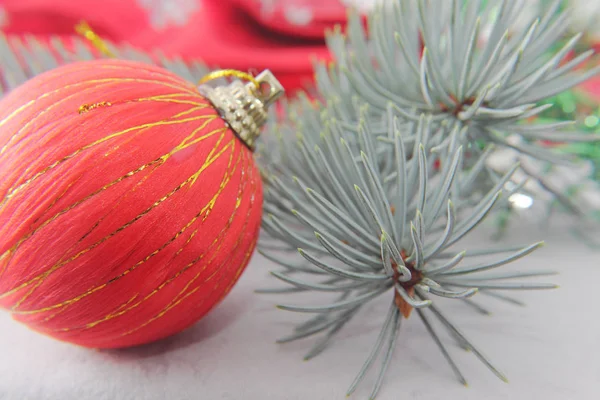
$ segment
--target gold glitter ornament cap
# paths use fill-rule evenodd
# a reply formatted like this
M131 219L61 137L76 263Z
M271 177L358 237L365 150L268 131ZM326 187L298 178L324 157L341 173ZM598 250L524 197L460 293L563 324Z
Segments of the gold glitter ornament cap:
M209 100L229 126L250 149L254 150L256 141L260 134L262 126L266 123L268 115L268 109L285 91L282 85L269 70L265 70L255 77L243 74L250 82L245 83L240 80L236 80L225 86L211 86L203 83L199 87L200 93ZM242 76L238 73L227 73L223 71L217 71L204 78L201 82L227 75Z

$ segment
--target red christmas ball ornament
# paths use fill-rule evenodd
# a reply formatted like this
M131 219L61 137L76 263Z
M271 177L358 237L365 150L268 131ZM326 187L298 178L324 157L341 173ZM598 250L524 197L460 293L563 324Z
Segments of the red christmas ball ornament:
M137 345L161 339L187 328L207 313L228 293L251 258L259 232L262 204L262 182L252 154L253 144L266 117L266 107L281 94L281 87L268 70L246 85L237 80L224 87L198 87L161 68L134 62L115 60L99 60L69 64L38 76L0 100L0 306L10 311L14 318L35 330L58 339L92 348L116 348ZM253 90L262 81L271 91Z

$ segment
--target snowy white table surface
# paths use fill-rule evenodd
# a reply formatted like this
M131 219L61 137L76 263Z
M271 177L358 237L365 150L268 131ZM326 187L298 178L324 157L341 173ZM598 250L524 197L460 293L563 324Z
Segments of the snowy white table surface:
M301 315L275 309L276 302L294 303L293 295L279 296L253 294L254 288L279 284L266 273L274 266L257 254L240 281L228 297L205 318L187 331L158 343L120 351L93 351L58 342L35 333L13 321L6 312L0 312L0 400L105 400L159 400L273 399L332 400L345 398L345 391L370 351L389 300L387 296L371 304L340 332L338 339L322 354L307 363L301 359L314 339L283 345L274 344L275 339L288 333ZM418 318L411 318L403 324L392 364L378 399L487 399L591 400L600 398L600 322L599 313L600 251L593 251L565 232L564 226L554 224L548 230L514 228L507 241L518 244L545 239L548 245L518 263L516 267L533 270L552 269L562 273L545 279L560 284L557 290L517 293L517 297L527 303L526 307L512 306L482 295L475 295L494 314L484 317L459 302L444 301L442 307L472 340L509 377L510 383L502 383L471 354L460 349L445 335L444 339L469 382L468 389L459 384ZM376 375L371 373L351 398L367 399ZM484 228L470 237L464 245L476 246L491 241Z

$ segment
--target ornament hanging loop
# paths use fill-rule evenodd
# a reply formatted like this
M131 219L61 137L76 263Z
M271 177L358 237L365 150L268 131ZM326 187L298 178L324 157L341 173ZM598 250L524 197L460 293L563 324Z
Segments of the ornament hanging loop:
M213 105L230 127L250 149L254 150L256 141L260 133L261 127L266 123L268 115L268 109L285 91L282 85L269 70L265 70L255 77L245 72L234 70L219 70L210 73L200 80L199 90ZM239 78L226 86L212 87L205 82L223 77L234 77ZM241 80L249 81L245 85Z
M276 78L269 70L265 70L258 75L256 79L259 83L258 92L258 96L261 100L266 108L271 106L280 96L284 94L285 90L281 84Z
M224 70L219 70L213 71L205 75L199 82L200 85L204 84L209 81L225 77L235 77L242 80L246 80L252 83L257 91L260 87L260 83L254 76L249 73L232 69L226 69Z

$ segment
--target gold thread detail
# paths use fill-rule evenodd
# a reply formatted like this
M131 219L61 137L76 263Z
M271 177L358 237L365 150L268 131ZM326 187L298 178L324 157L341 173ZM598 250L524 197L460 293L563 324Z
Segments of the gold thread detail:
M196 216L191 219L186 225L165 243L148 255L146 257L115 277L111 278L108 282L94 287L75 297L50 306L35 310L28 310L22 311L14 309L21 304L24 299L22 299L15 305L11 311L15 314L34 314L52 310L61 307L72 304L104 288L110 284L122 278L127 275L152 258L173 242L191 226L199 217L201 215L210 209L210 200ZM224 133L207 157L211 164L215 160L210 160L211 157L215 150L219 145L224 136ZM216 159L217 159L223 154L223 150L217 154ZM229 145L224 145L225 150Z
M204 115L185 118L178 120L170 120L173 118L177 118L177 115L166 118L160 121L147 123L132 127L113 133L84 146L78 149L72 153L58 160L35 174L24 182L10 189L3 200L0 204L0 210L5 204L11 198L18 192L49 171L66 161L76 156L82 152L114 138L131 132L163 125L170 125L196 121L201 119L214 118L214 115Z
M104 107L109 107L113 104L112 103L107 101L102 101L104 102L100 102L91 104L84 104L80 106L78 110L79 114L82 114L90 111L97 108Z
M177 272L171 277L164 281L142 299L128 308L124 309L123 305L100 319L89 323L84 326L72 328L63 328L56 331L68 331L76 329L89 329L101 323L127 313L152 297L167 285L172 282L197 263L216 246L217 246L212 256L207 262L200 272L204 271L212 262L221 249L222 242L222 238L227 232L233 222L236 210L234 210L225 227L219 233L203 254L201 254ZM230 170L235 147L230 154L228 166L220 186L220 190L215 194L216 198L220 195L235 172L242 157L242 152L238 153L238 158L232 169ZM191 234L181 248L179 248L165 267L169 265L183 250L197 233L197 228ZM208 211L205 206L195 217L196 221L199 216ZM246 184L240 184L240 192ZM191 226L191 222L187 226Z
M202 285L196 287L189 292L185 293L192 283L197 280L200 275L206 267L202 271L198 272L172 300L169 304L164 307L160 312L150 319L132 330L123 333L123 336L129 335L146 326L165 315L169 311L178 305L201 288ZM248 219L246 219L237 240L236 241L233 250L237 250L243 236L248 223ZM214 276L217 272L221 270L223 266L229 262L229 259L223 261L219 267L218 266L211 276ZM242 263L246 262L249 255L245 255L244 259ZM199 303L199 305L203 304L208 295ZM219 285L217 284L213 289L213 291L217 289ZM257 241L257 238L253 239ZM218 250L215 253L216 256Z
M75 26L75 31L92 43L95 48L106 56L113 58L117 57L108 47L104 41L97 35L85 21L82 21Z
M193 131L191 135L185 138L180 144L173 148L169 153L165 154L158 158L133 170L106 184L100 188L76 202L63 209L36 228L27 234L18 241L8 250L13 253L17 251L20 245L39 231L62 215L94 197L109 188L147 169L155 165L157 167L163 164L174 154L190 146L208 138L219 132L216 130L210 132L198 138L191 143L185 143L193 136L216 118L208 119L201 125ZM48 211L56 202L58 198L45 210ZM70 184L65 191L71 186Z
M204 170L210 166L215 160L233 144L234 144L236 139L234 138L214 157L206 160L199 170L190 177L173 189L168 193L156 201L148 208L126 223L98 241L68 259L58 263L53 266L47 271L10 290L10 291L0 294L0 299L12 294L38 280L44 279L57 269L75 260L90 251L133 224L165 201L182 188L187 185L191 186ZM224 131L228 128L220 128Z
M100 85L105 83L126 82L147 83L154 84L189 93L190 96L199 97L198 93L192 89L162 81L151 79L127 78L100 78L66 85L52 91L44 93L19 107L1 120L0 121L0 128L14 117L41 100L54 94L59 93L67 89L78 87L87 84L92 83ZM0 154L4 153L13 140L29 123L18 130L0 150ZM60 101L52 104L50 108L60 102ZM75 93L72 96L78 95L82 93Z

